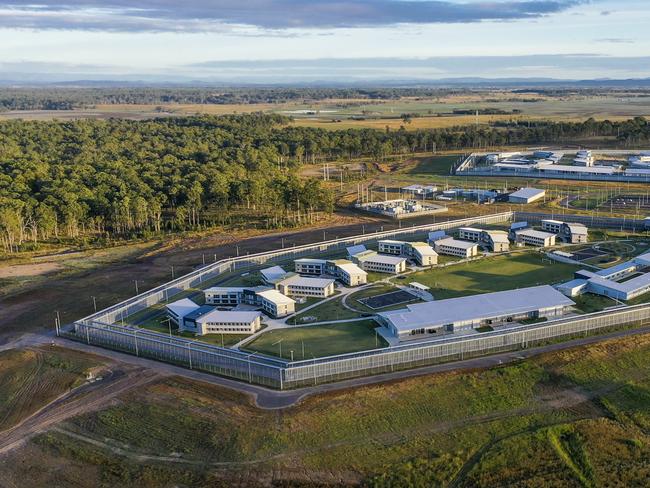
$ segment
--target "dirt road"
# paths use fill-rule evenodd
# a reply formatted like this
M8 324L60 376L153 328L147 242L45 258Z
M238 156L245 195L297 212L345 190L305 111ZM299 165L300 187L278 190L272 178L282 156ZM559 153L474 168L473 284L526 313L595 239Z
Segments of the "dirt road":
M113 370L109 375L99 380L85 384L61 396L54 401L43 407L32 415L13 427L0 433L0 456L20 446L36 434L43 432L69 418L88 412L100 409L106 406L117 397L132 389L139 388L162 377L161 374L151 369L128 366Z

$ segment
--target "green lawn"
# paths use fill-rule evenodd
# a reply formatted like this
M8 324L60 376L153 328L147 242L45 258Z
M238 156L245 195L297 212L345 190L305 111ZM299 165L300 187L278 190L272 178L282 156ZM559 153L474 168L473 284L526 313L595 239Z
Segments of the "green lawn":
M606 297L589 293L576 297L571 298L576 304L576 308L585 313L591 313L604 310L605 308L617 305L617 302L607 297Z
M383 338L375 333L375 328L379 325L373 320L368 320L320 326L311 326L272 330L263 334L245 346L244 350L275 356L280 356L280 345L277 341L281 341L282 357L290 360L292 350L295 360L310 359L314 357L322 357L384 347L388 346Z
M415 281L431 287L433 295L438 299L443 299L512 289L547 284L553 284L571 279L578 267L563 263L551 262L544 256L534 251L520 254L496 256L475 261L442 268L438 268L409 275L403 282L407 283Z
M409 174L428 174L449 175L451 166L458 161L458 155L445 155L443 156L434 156L420 159L415 167L409 171Z
M353 318L357 318L361 315L351 311L344 307L341 302L341 298L334 298L334 299L326 301L319 305L296 316L288 321L291 324L302 324L314 322L318 322L340 320ZM310 316L311 320L303 320Z

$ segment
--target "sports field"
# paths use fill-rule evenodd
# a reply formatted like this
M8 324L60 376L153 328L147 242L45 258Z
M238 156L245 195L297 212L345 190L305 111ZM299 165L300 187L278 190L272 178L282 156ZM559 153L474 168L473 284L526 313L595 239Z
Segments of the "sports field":
M263 334L245 346L243 350L289 359L293 356L294 360L309 359L384 347L388 346L382 337L375 333L375 328L379 326L373 319L360 321L318 326L311 326L272 330Z
M463 263L443 268L438 268L409 275L405 281L410 282L416 281L431 287L431 291L436 299L443 299L548 284L553 284L571 279L578 267L572 265L550 261L545 255L532 251L519 254L505 255L487 258L467 263Z

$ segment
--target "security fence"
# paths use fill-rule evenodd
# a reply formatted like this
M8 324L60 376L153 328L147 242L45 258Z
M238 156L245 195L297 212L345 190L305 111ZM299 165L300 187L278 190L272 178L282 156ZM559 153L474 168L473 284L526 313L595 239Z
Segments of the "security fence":
M601 217L594 215L584 215L564 214L560 212L551 214L549 213L536 213L515 211L513 219L516 221L525 221L532 225L538 224L545 219L554 219L570 223L580 223L590 227L602 229L612 229L624 231L640 232L644 232L648 230L646 222L642 219L607 217Z
M228 273L313 255L338 252L351 245L364 244L391 237L412 238L431 231L455 229L462 226L495 224L513 221L514 212L499 213L356 236L223 260L203 267L189 274L89 316L61 329L61 335L78 341L187 367L278 389L285 389L443 362L528 347L545 341L644 321L650 318L650 305L641 305L552 321L541 324L524 326L467 337L451 337L326 358L292 362L240 351L115 323L156 304L166 302L188 289L209 286L210 282ZM516 218L536 215L516 213Z
M585 336L600 330L634 324L642 324L650 318L650 304L640 305L551 321L540 324L515 327L504 330L451 339L440 339L426 343L406 344L394 347L315 360L290 363L284 371L283 388L290 388L327 382L338 381L359 376L383 373L403 369L412 368L508 351L514 351L542 344L554 340L576 336Z
M91 322L75 324L75 329L62 332L65 337L91 344L179 365L277 389L288 389L342 380L356 377L430 365L502 352L519 350L556 340L585 335L607 329L630 325L643 324L650 319L650 304L643 304L546 322L538 324L517 326L503 330L462 337L441 338L424 342L408 343L386 348L310 360L289 362L284 360L219 347L191 340L169 336L136 328Z
M123 321L129 316L160 303L167 302L177 295L191 288L202 288L209 286L210 282L228 273L250 269L269 263L279 263L304 257L344 251L346 247L359 244L367 244L382 239L399 237L407 238L438 230L447 230L470 225L487 225L507 222L512 219L513 212L500 213L409 227L382 232L378 232L327 241L226 259L209 264L179 278L105 309L78 321L75 323L88 323L96 320L102 323L112 324Z

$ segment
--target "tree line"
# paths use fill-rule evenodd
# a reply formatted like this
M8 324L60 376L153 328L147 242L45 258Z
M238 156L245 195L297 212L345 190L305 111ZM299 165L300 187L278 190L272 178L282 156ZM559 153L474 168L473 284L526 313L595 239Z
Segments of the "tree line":
M332 212L334 203L333 191L319 180L298 178L298 170L302 164L361 158L387 159L399 154L436 150L463 150L512 145L554 144L584 138L609 137L623 147L650 143L650 127L644 117L618 122L588 120L576 123L530 122L501 122L492 127L461 127L415 131L362 129L334 130L292 126L288 117L268 114L249 114L145 120L9 121L0 122L0 240L5 251L12 251L53 238L125 238L161 232L203 228L229 223L237 212L247 220L267 216L267 226L284 226L289 220L300 223L315 212Z

